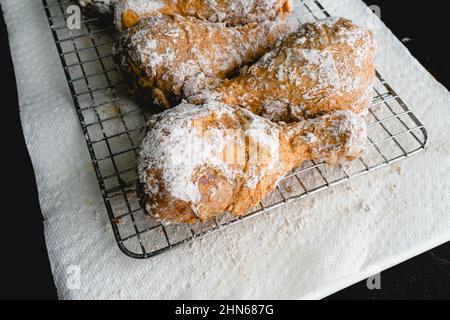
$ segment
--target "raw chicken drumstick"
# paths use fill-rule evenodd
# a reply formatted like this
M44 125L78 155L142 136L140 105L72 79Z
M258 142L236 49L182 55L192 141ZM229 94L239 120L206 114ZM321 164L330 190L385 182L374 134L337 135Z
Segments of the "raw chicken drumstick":
M320 117L288 125L281 126L241 108L232 107L216 102L210 102L202 106L196 106L185 103L155 116L149 123L148 131L141 145L138 168L139 176L139 193L142 205L146 212L164 222L191 223L199 219L203 221L225 212L241 215L254 206L275 187L280 178L306 160L326 161L333 164L341 159L352 160L359 156L365 143L366 135L366 128L364 120L353 112L344 110L336 111Z
M120 0L115 9L115 22L118 30L123 30L131 27L144 18L158 14L178 14L184 16L191 16L206 21L225 23L229 26L235 26L242 25L253 22L261 22L274 19L280 13L292 11L292 5L291 0L217 0L213 1L209 0Z
M128 86L131 95L167 108L178 104L182 98L183 87L188 83L191 88L194 84L197 90L212 82L222 79L240 67L256 60L273 47L279 39L289 31L285 19L280 19L259 23L252 23L239 27L226 27L222 24L216 24L190 17L184 17L177 15L157 15L140 21L137 25L123 32L115 47L115 60L124 74L125 82Z
M232 106L240 106L274 121L291 122L339 109L349 109L358 113L365 112L372 99L375 74L374 62L375 42L372 32L355 24L345 18L331 18L306 24L284 39L281 45L261 58L257 63L245 70L236 78L222 82L216 89L205 90L199 94L189 93L191 102L202 103L208 100L217 100Z

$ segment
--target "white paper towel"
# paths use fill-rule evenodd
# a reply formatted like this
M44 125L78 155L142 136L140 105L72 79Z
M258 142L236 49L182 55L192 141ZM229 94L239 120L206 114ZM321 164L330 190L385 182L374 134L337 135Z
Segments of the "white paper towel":
M360 0L321 0L325 7L334 15L346 16L362 24L368 24L376 31L379 45L377 67L429 130L430 142L426 152L414 158L323 192L199 241L191 245L148 260L133 260L120 252L114 240L72 100L42 5L41 0L1 0L9 35L18 86L22 123L27 144L35 170L41 206L45 221L45 234L53 273L60 299L173 298L187 299L220 298L276 298L321 298L442 243L450 240L450 126L450 95L411 55L383 24L368 13L367 8ZM72 279L78 269L81 277L79 289Z

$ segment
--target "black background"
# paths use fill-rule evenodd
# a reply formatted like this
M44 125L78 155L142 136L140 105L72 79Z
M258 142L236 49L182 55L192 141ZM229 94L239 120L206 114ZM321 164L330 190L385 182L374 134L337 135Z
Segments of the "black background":
M42 216L40 210L33 170L24 142L20 121L15 81L3 17L1 15L0 26L1 43L2 119L2 163L3 175L2 190L3 210L1 219L2 257L0 264L0 299L57 299L56 291L51 274L43 233ZM382 1L372 1L366 0L367 4L380 6L383 20L399 39L405 39L405 44L413 54L441 83L450 89L450 56L449 51L450 43L448 33L450 29L450 6L449 1L432 0L419 2L386 0ZM450 242L440 247L423 254L382 273L381 290L368 290L365 280L333 295L327 299L415 299L450 298Z

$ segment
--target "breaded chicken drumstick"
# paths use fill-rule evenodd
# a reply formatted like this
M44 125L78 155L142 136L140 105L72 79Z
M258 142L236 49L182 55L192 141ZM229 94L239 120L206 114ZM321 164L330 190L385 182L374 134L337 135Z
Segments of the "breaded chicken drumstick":
M226 212L236 215L241 215L254 206L275 187L280 178L306 160L326 161L332 163L342 160L352 160L359 156L365 143L366 135L365 121L361 117L350 111L338 111L313 119L301 121L293 124L280 126L245 109L232 107L216 102L210 102L202 106L183 103L154 117L149 123L149 129L141 145L138 170L139 174L139 191L142 207L151 215L164 222L191 223L199 219L203 221Z
M144 18L158 14L178 14L184 16L191 16L205 21L225 23L229 26L233 26L244 25L253 22L261 22L275 19L279 13L292 12L292 5L291 0L217 0L213 1L209 0L120 0L115 9L115 22L118 30L123 30L129 28Z
M291 122L336 110L348 109L358 113L365 112L372 99L375 74L374 62L375 46L374 35L368 30L359 26L344 18L331 18L301 26L297 31L287 36L280 46L264 56L254 65L245 70L236 78L225 81L213 90L206 90L198 95L191 93L190 102L201 103L210 100L220 101L232 106L240 106L274 121Z
M258 23L252 23L238 27L226 27L222 24L216 24L190 17L185 17L178 15L157 15L140 21L137 25L123 32L115 47L115 60L124 74L125 81L133 95L155 103L166 108L177 105L183 97L182 93L185 85L189 85L191 91L194 85L196 91L210 83L226 77L231 73L245 65L256 60L273 47L279 39L287 33L289 28L284 19L280 18L273 21Z

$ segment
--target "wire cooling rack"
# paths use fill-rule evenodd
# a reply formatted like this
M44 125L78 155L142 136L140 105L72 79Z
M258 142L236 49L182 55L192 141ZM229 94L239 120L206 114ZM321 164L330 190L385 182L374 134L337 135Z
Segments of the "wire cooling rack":
M288 203L308 196L350 179L378 169L416 154L424 149L427 141L427 134L424 127L386 81L377 72L377 82L374 88L374 99L370 108L368 120L369 144L364 154L356 161L345 165L331 166L321 163L308 162L285 177L276 189L259 204L244 216L236 217L226 214L205 224L165 226L144 214L139 204L135 189L137 157L142 130L150 114L128 98L119 73L112 59L111 49L114 41L113 27L96 18L83 17L80 30L68 30L66 22L66 7L74 3L69 0L42 0L76 108L115 237L120 248L127 255L136 258L148 258L175 248ZM294 2L296 16L300 23L328 17L328 13L317 0L298 0Z

